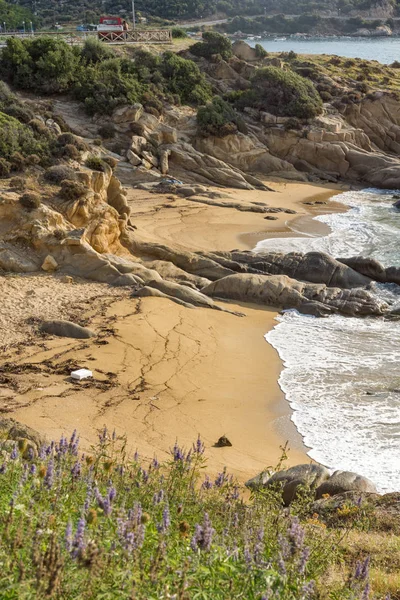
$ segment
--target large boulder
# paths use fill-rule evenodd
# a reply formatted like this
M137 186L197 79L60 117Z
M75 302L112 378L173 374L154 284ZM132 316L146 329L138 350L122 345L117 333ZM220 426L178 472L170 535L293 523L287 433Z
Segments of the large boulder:
M221 299L230 299L243 302L253 302L264 305L286 308L297 308L309 301L318 302L339 313L352 316L381 315L388 311L388 306L370 293L361 289L342 289L334 287L328 287L324 284L304 283L283 275L272 275L268 276L244 273L227 276L212 283L201 290L204 294Z
M30 427L19 422L12 418L0 418L0 437L4 439L13 440L17 441L21 439L28 440L33 443L37 450L47 441L42 435Z
M292 278L313 283L323 283L329 286L344 288L355 288L367 286L371 281L371 277L355 268L350 264L341 259L337 260L329 255L322 252L309 252L305 254L298 252L291 252L286 254L275 252L261 252L253 253L234 252L222 254L235 262L247 264L256 271L272 275L277 274L283 274Z
M95 336L94 332L88 328L80 326L74 323L69 321L59 320L53 320L49 321L45 321L40 324L40 330L44 333L60 337L64 337L78 339L88 339Z
M232 51L235 56L240 59L244 61L250 62L257 61L258 59L257 53L255 49L250 46L245 42L241 40L236 40L232 46Z
M352 492L356 491L359 492L378 493L375 484L367 478L353 472L336 470L330 478L319 485L316 491L316 498L319 499L326 495L333 496L347 492Z
M285 470L276 472L271 477L267 477L262 473L256 477L246 482L246 486L253 490L272 487L282 490L282 498L285 506L289 506L294 499L299 486L303 486L312 488L316 488L323 482L329 478L329 471L321 465L317 464L300 464Z

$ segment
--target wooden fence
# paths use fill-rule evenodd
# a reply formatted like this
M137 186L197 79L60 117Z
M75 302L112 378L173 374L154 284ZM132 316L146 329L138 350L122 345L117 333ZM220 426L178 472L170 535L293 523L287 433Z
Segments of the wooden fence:
M82 44L88 37L97 37L103 42L109 44L167 44L172 43L172 35L171 30L163 29L145 30L139 29L117 33L109 32L99 33L96 31L68 31L46 32L34 31L36 32L10 32L0 33L0 44L10 37L27 38L42 36L46 36L55 37L63 40L72 45Z

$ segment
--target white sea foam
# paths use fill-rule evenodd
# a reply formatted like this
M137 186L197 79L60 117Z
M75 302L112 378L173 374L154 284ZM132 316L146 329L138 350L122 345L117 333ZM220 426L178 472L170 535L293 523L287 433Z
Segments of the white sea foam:
M382 491L400 490L400 323L378 319L360 319L332 316L326 319L317 319L299 314L295 311L288 311L277 320L279 324L265 337L277 350L285 365L280 377L280 385L294 411L293 420L310 450L310 456L332 468L356 471L372 479ZM318 217L332 228L327 237L270 239L260 243L255 250L307 251L320 250L336 256L350 256L359 255L376 257L386 265L400 263L400 215L393 210L391 197L376 190L364 192L348 192L337 199L351 206L349 212ZM386 296L400 293L397 285L381 291Z

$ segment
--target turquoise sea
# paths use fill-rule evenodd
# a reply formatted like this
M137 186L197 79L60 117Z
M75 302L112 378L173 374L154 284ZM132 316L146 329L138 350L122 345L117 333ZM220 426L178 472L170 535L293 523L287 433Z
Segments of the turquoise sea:
M396 60L400 60L400 37L381 37L375 38L353 37L311 38L303 39L286 37L283 35L274 38L262 39L256 39L252 38L245 41L254 47L256 43L260 44L269 52L288 52L292 50L299 54L322 54L337 55L352 58L359 58L371 60L376 60L382 63L389 64Z

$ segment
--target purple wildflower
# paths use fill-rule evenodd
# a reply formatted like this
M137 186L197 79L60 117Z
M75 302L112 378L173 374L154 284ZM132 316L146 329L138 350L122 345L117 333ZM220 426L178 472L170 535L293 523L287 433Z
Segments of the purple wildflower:
M362 595L361 600L369 600L370 596L370 586L369 582L367 582Z
M30 473L32 476L36 475L37 469L35 464L32 464L30 468Z
M81 465L80 461L76 461L71 470L72 479L75 480L79 479L81 474Z
M99 434L99 441L101 445L104 445L107 440L108 436L108 431L106 426L105 425L103 429Z
M217 488L219 488L223 486L228 480L228 476L226 474L226 467L225 467L222 472L218 474L216 478L214 483Z
M292 551L294 552L303 548L304 543L304 539L305 533L299 522L298 518L294 518L291 525L289 529L289 538L292 545Z
M163 525L164 531L168 530L171 524L170 514L169 507L170 506L166 505L163 512Z
M81 518L78 522L77 530L74 538L72 544L72 554L75 558L84 551L86 546L85 543L84 538L86 523L85 519Z
M154 469L158 469L160 466L160 464L156 457L154 457L151 463L151 467Z
M173 454L174 462L183 461L185 457L185 455L182 449L178 446L177 441L176 441L174 446L171 452Z
M304 547L301 552L301 557L299 563L299 573L304 574L309 556L310 556L310 550L308 547Z
M233 517L232 526L236 528L238 526L239 522L239 518L238 513L235 513Z
M15 444L10 455L10 459L12 460L16 460L18 456L18 453L16 445Z
M204 551L209 551L211 547L213 536L215 532L214 528L212 526L208 513L205 513L202 526L196 525L194 536L192 538L190 546L194 551L199 548Z
M108 496L110 500L110 502L113 502L117 494L115 487L110 487L108 491Z
M77 436L77 432L78 431L74 430L69 442L69 451L71 455L76 456L77 456L78 452L79 444L79 437Z
M314 581L310 581L308 582L302 586L302 591L301 589L302 594L301 598L305 600L311 597L314 591L315 584Z
M205 479L201 486L201 489L205 489L207 490L212 489L213 485L213 484L210 479L208 475L207 476L206 474Z
M196 454L201 455L203 455L205 451L205 446L201 439L200 435L199 434L197 440L195 444L193 444L193 450Z
M134 454L134 461L137 462L138 462L139 458L139 454L137 450L136 450Z
M51 459L48 464L46 474L44 478L44 484L48 489L52 488L54 481L54 463L53 459Z
M67 551L70 552L72 551L73 538L72 537L72 523L73 522L69 521L66 528L65 535L65 546Z

